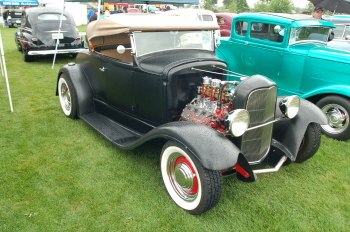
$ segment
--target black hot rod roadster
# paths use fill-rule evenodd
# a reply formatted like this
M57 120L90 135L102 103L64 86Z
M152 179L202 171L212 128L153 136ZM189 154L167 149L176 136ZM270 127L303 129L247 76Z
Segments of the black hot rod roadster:
M296 96L277 97L277 85L262 75L242 76L241 81L225 81L227 75L240 75L226 71L226 64L215 56L215 41L213 31L219 28L216 23L195 21L167 16L127 14L118 14L89 24L87 28L88 50L78 53L75 63L69 63L60 69L57 82L57 94L64 114L71 118L80 118L117 146L124 149L132 149L148 141L160 139L165 141L160 160L161 172L167 191L176 204L192 214L200 214L214 207L219 201L222 191L222 176L234 172L241 181L251 182L257 180L257 173L275 172L283 165L307 160L317 152L320 144L320 124L327 124L326 116L313 104Z

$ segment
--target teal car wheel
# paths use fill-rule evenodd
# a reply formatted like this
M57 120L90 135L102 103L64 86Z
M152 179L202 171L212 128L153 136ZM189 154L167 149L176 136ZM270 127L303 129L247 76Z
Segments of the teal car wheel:
M327 136L339 140L346 140L350 138L350 128L349 121L350 105L350 101L343 97L339 96L328 96L321 99L317 104L325 114L328 120L328 125L322 125L322 132Z

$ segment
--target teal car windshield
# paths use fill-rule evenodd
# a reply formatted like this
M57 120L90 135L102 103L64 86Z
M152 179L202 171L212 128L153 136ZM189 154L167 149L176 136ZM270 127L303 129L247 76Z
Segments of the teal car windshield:
M204 31L179 31L157 32L134 32L134 38L137 56L141 56L147 54L165 50L184 49L198 49L205 50L214 51L214 39L212 31L202 30Z
M313 41L321 41L326 43L328 39L328 35L330 30L330 27L310 26L306 26L302 27L295 27L291 28L290 38L289 39L289 43L306 42L310 40Z

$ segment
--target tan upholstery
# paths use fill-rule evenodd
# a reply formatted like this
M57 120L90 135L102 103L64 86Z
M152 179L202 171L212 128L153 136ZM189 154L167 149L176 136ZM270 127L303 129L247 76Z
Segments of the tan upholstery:
M100 53L106 56L117 59L122 60L127 62L131 62L133 61L131 53L131 50L126 50L125 53L122 54L118 53L116 49L111 49L107 50L102 50L99 52L97 53Z

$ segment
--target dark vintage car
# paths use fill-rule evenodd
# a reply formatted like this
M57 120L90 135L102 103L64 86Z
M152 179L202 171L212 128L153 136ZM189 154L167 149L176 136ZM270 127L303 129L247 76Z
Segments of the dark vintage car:
M320 144L320 124L327 124L326 118L320 109L313 104L296 96L277 97L277 87L275 83L264 76L258 75L247 77L241 81L226 81L226 63L216 57L214 31L218 29L217 24L175 17L141 14L118 14L90 23L87 28L88 50L78 53L75 63L69 63L59 70L57 82L57 92L62 110L67 117L82 119L116 146L125 149L131 149L154 140L164 141L165 144L161 152L160 169L166 189L176 204L192 214L200 214L214 207L219 201L222 191L222 175L236 173L238 179L248 182L257 181L257 174L277 171L283 165L307 160L317 152Z
M237 14L235 13L215 13L217 20L217 22L220 27L220 33L221 37L223 37L230 36L231 34L232 21L233 19Z
M77 29L72 15L65 10L62 15L62 9L44 7L28 8L22 16L20 30L15 33L15 42L19 51L22 51L24 60L26 62L30 62L34 61L34 56L54 54L62 54L67 53L75 55L80 51L84 50L83 41L80 34ZM60 28L60 22L62 23Z
M13 10L8 13L10 13L8 17L7 18L8 27L10 28L15 27L19 27L21 23L21 18L23 13L22 9L21 11L16 10L18 11Z

